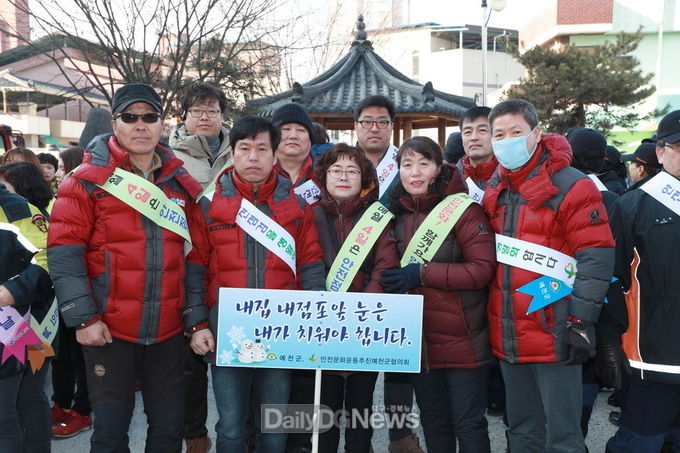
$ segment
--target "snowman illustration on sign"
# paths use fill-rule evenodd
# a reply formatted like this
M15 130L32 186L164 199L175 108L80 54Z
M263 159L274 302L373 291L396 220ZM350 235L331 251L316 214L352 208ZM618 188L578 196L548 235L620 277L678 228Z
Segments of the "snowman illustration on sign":
M256 339L254 344L253 361L256 362L264 362L267 358L267 354L268 348L262 343L260 339Z
M241 345L237 352L238 352L238 361L242 363L251 363L255 362L254 357L255 348L255 344L252 340L245 338L247 339L242 340Z

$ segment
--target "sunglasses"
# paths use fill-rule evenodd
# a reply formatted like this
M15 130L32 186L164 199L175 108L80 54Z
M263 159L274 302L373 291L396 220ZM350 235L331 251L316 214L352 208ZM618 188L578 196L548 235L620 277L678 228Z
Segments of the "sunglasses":
M125 123L136 123L140 117L144 123L153 123L157 122L160 118L160 114L156 113L135 114L131 113L120 113L114 117L114 120L119 118Z

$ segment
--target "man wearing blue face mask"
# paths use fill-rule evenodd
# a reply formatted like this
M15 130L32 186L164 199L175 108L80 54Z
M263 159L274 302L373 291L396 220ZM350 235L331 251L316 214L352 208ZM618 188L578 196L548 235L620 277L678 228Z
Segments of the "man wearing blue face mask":
M594 354L593 324L597 321L612 273L614 244L599 190L587 176L570 166L572 158L571 148L563 136L542 134L534 105L522 100L510 100L498 104L489 114L493 151L500 165L487 184L483 203L496 233L498 268L489 294L489 325L493 353L499 358L506 388L510 449L521 453L546 452L585 452L585 446L580 426L582 399L581 364Z

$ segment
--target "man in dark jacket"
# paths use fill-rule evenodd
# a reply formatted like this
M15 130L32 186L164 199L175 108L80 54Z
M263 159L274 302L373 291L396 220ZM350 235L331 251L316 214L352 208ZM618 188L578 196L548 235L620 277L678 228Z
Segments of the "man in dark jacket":
M661 171L661 166L656 155L656 142L651 142L645 139L632 154L626 155L622 157L622 161L629 162L628 167L628 172L631 184L627 191L635 190L644 184L652 177Z
M187 259L187 299L184 314L185 326L192 336L191 345L195 353L203 355L214 352L219 302L217 296L219 287L245 288L325 290L325 269L312 209L304 200L291 196L291 181L273 170L276 159L274 153L279 141L279 130L263 117L248 116L236 121L229 136L234 152L234 164L220 175L211 199L203 197L192 214L198 225L192 233L194 246ZM290 388L290 371L285 369L225 367L211 366L213 387L219 415L217 426L217 452L246 452L246 419L251 413L256 426L256 451L282 453L287 439L285 433L260 433L261 404L288 404ZM281 248L264 239L237 218L242 206L256 214L260 224L275 232L285 242L287 236L291 253L284 255Z
M616 240L616 265L614 275L620 279L625 293L629 325L622 337L614 338L615 343L609 343L612 363L623 358L619 351L622 344L632 372L619 429L607 445L607 453L658 453L667 434L671 433L675 439L680 439L680 313L680 282L677 271L680 261L680 210L678 206L680 198L680 109L666 115L659 124L657 131L656 154L664 169L639 188L624 194L614 206L611 220Z
M483 203L496 233L498 268L490 289L489 320L492 351L500 360L506 387L510 447L513 452L585 452L585 446L580 427L582 397L580 365L594 352L591 328L598 318L602 302L609 285L613 258L613 241L601 195L591 180L570 166L572 151L563 136L542 135L534 105L522 100L509 100L496 105L489 115L494 153L499 162L497 170L488 183ZM532 292L525 285L535 287Z
M12 355L5 357L8 341L19 337L19 321L28 313L42 323L46 315L53 316L53 322L46 325L53 339L57 332L58 316L55 310L49 311L54 295L48 273L45 249L47 234L47 222L41 212L20 196L10 192L0 183L0 354L4 358L0 367L0 452L50 451L50 414L49 403L44 390L48 368L45 364L34 373L23 354L27 346L21 345L20 357ZM33 340L36 334L41 336L40 340L47 341L42 335L44 331L33 332Z
M95 417L94 432L91 438L91 452L127 451L127 434L134 407L136 378L140 379L149 427L145 449L150 452L180 452L184 417L183 339L181 312L184 302L184 248L189 236L185 210L191 208L202 187L182 168L182 163L170 150L159 144L162 129L160 96L147 84L128 84L114 92L112 106L114 135L101 135L92 140L82 165L62 183L52 214L48 240L48 260L63 318L67 326L76 328L76 339L83 346L90 400Z

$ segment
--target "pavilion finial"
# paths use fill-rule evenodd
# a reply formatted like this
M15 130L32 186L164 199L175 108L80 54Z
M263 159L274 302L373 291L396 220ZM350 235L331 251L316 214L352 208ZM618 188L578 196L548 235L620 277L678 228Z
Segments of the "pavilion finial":
M364 22L364 18L363 15L359 15L357 19L356 25L356 29L354 33L355 38L360 41L363 41L367 39L367 34L365 30L366 26Z

